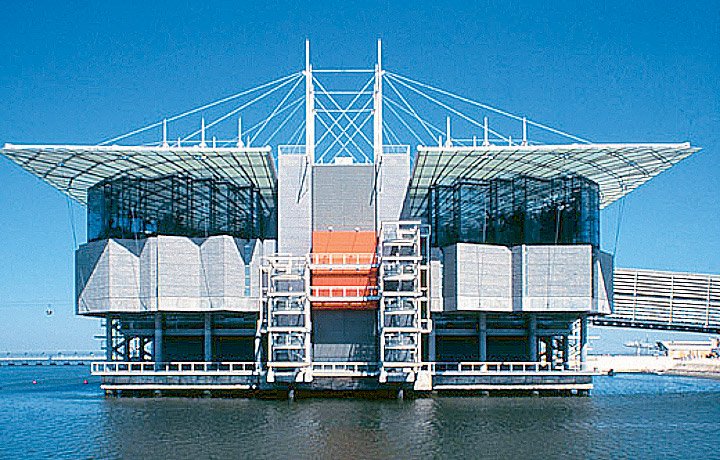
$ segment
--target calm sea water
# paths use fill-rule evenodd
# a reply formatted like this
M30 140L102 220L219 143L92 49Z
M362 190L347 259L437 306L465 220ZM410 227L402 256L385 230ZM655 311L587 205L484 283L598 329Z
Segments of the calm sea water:
M379 401L328 399L290 402L236 399L104 399L97 380L89 377L87 368L63 367L59 368L0 368L0 458L279 458L629 458L720 458L720 381L666 376L625 375L596 378L596 391L590 398L519 398L437 397L400 401Z

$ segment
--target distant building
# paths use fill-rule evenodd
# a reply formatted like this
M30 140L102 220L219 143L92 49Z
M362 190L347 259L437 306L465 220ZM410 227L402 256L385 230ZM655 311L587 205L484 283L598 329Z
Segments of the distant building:
M718 357L718 352L720 348L720 339L714 338L707 341L662 341L658 342L658 347L663 354L674 359L686 359L701 358Z

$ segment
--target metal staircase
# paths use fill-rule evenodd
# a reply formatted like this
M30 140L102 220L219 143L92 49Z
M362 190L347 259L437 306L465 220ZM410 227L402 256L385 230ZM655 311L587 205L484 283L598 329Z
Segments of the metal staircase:
M380 382L414 382L422 365L422 333L430 333L431 327L429 312L427 249L427 236L419 222L388 222L382 224L378 248L380 304L378 314L378 324L380 340Z
M309 300L309 270L306 258L277 255L266 258L262 267L263 299L261 325L267 341L267 381L271 383L278 381L303 381L308 382L312 380L311 368L312 358L310 301Z

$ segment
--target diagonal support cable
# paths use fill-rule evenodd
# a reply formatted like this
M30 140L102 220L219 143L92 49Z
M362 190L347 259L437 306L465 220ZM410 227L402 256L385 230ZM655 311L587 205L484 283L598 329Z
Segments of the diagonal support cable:
M470 123L475 125L481 128L485 129L485 125L477 121L454 108L411 86L400 80L398 82L412 91L429 100L464 119ZM488 128L488 131L509 143L511 142L510 138L504 136L493 130Z
M318 80L314 78L316 84L329 99L336 109L340 110L340 115L346 118L349 123L353 123L349 115L347 115L347 111L350 108L343 109L324 87ZM371 147L373 143L362 131L358 131L361 135ZM374 80L374 76L368 80L362 91Z
M171 122L196 113L230 101L252 93L268 87L286 81L302 74L299 72L294 73L260 85L209 103L203 105L187 111L145 126L115 137L103 141L98 144L100 146L107 145L154 128L160 127L165 122Z
M291 80L286 80L285 82L261 94L250 101L234 109L222 116L205 126L206 130L241 111L255 103L263 99L289 84L293 81ZM181 140L186 141L196 136L201 133L202 129L194 131L190 134ZM298 77L298 82L301 81Z
M431 139L434 139L434 135L427 126L430 124L420 117L415 110L395 86L389 77L389 74L386 74L386 78L385 80L388 84L388 85L396 94L405 105L408 111L423 127L429 134Z
M354 136L356 132L358 132L357 126L355 122L360 116L362 112L356 112L356 114L352 117L353 123L347 123L344 127L340 127L340 133L332 143L324 150L326 151L330 150L334 146L336 142L340 142L342 144L341 138L345 136L352 141L356 148L366 157L359 145L354 141ZM351 127L355 127L356 131L351 134L347 132ZM370 98L362 108L366 108L372 101ZM334 119L334 117L329 112L324 112L329 118ZM322 106L322 104L318 100L318 104ZM334 123L331 127L336 125Z
M389 77L394 78L398 81L404 81L425 88L466 103L472 105L494 112L517 121L523 121L523 117L511 113L497 108L456 94L409 78L395 73L388 73ZM529 119L524 119L528 124L553 133L579 142L589 144L593 142L579 137L549 126Z
M251 143L253 143L270 121L278 112L283 105L287 100L293 93L299 85L303 78L298 78L296 82L281 101L277 105L268 117L267 117L262 125L254 135L251 139Z
M393 104L387 104L387 106L390 110L390 111L419 142L419 144L424 144L425 142L409 125L404 119L400 116L392 105ZM385 97L384 100L389 102L390 100Z

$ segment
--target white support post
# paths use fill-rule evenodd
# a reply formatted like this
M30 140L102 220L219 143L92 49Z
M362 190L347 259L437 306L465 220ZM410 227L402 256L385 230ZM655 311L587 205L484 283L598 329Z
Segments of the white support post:
M479 361L483 362L487 360L487 313L479 313L478 320L478 331L479 353Z
M382 80L383 76L382 63L382 43L380 39L378 39L377 46L377 63L375 67L375 85L373 97L374 109L374 143L373 147L374 155L374 162L378 164L381 154L382 156L383 133L383 115L382 110L383 106L382 91Z
M524 146L528 145L527 136L527 121L526 117L523 117L522 122L522 145Z
M201 148L205 148L206 147L205 128L205 121L203 116L201 119L201 139L200 146Z
M489 140L489 127L488 116L484 117L484 135L483 146L488 146L490 145Z
M310 164L314 164L315 160L315 121L314 92L312 72L312 67L310 63L310 42L306 39L305 56L305 69L303 73L305 77L305 103L306 113L305 136L306 154Z
M452 146L450 122L450 118L448 115L446 118L446 144L447 148Z
M238 130L237 145L238 149L243 147L242 134L242 118L238 116Z
M162 139L162 147L166 148L168 147L167 136L167 119L163 119Z
M587 315L582 315L580 319L580 334L579 343L580 347L579 354L580 362L585 363L587 359L588 323Z

